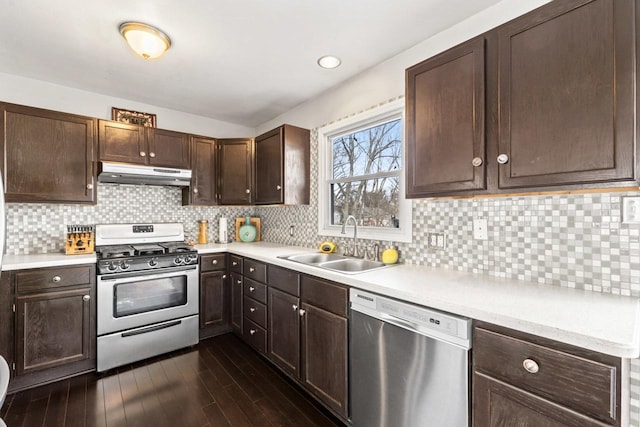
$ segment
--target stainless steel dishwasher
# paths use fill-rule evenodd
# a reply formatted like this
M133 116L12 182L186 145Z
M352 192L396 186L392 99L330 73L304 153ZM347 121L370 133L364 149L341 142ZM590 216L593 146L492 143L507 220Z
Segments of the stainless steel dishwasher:
M471 347L471 320L399 301L351 288L350 295L351 308L350 317L350 360L351 416L353 427L448 427L469 426L469 351Z

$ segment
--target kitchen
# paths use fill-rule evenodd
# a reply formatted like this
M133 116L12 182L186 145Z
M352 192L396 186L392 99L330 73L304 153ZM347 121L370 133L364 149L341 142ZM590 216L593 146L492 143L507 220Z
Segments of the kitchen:
M636 298L640 293L639 226L621 222L622 199L638 193L610 191L579 194L532 195L491 198L449 199L413 199L412 242L396 243L405 264L428 266L455 272L479 273L485 282L496 279L518 280L587 291L597 295L608 294ZM222 123L213 124L200 117L173 110L84 91L12 74L1 74L4 101L107 119L108 107L119 106L157 113L163 128L219 137L254 136L287 123L311 128L311 153L318 153L321 134L331 123L381 104L403 103L405 69L546 3L542 1L514 2L504 1L453 26L280 116L251 127ZM6 255L59 252L64 224L131 223L142 221L183 223L188 241L197 239L197 220L207 218L211 222L210 236L217 236L217 219L221 216L232 218L250 215L262 218L263 241L314 249L321 241L337 237L318 234L318 163L312 154L310 205L262 207L204 207L182 206L179 188L97 185L97 205L9 203L7 207ZM634 359L628 376L630 396L629 425L638 425L638 362ZM472 239L472 222L477 218L487 219L488 239ZM447 248L431 249L427 244L431 232L446 233ZM548 301L550 324L560 316L564 302L561 298ZM508 298L518 298L518 293L505 284L502 294L506 301L495 301L496 310L508 310ZM303 273L313 274L311 267L301 267ZM595 297L593 307L605 304ZM453 305L449 308L435 307L445 311L455 312ZM468 296L468 300L481 299L482 295ZM598 316L587 311L584 316ZM396 266L383 273L390 274ZM379 85L381 78L388 84ZM434 293L432 300L440 298Z

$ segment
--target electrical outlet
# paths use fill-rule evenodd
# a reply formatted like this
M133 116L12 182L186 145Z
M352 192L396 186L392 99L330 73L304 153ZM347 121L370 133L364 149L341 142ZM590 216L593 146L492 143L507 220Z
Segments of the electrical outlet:
M477 240L488 240L487 220L483 218L473 219L473 238Z
M622 223L633 223L635 224L640 223L640 197L636 196L631 197L623 197L622 202Z
M434 233L429 233L427 234L428 246L429 248L442 249L446 248L446 234L444 233L438 233L432 232Z

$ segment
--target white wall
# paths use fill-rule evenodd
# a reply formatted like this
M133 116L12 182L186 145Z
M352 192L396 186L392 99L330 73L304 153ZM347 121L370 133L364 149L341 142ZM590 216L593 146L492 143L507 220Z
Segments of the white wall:
M220 137L251 137L256 134L253 128L216 120L183 112L86 91L10 74L0 73L0 100L25 105L106 119L111 119L111 107L115 107L156 114L159 128L179 131L207 136Z
M504 0L495 5L391 58L316 97L257 127L257 135L285 123L312 129L373 106L383 101L403 95L405 88L405 69L421 61L437 54L549 2L551 0Z

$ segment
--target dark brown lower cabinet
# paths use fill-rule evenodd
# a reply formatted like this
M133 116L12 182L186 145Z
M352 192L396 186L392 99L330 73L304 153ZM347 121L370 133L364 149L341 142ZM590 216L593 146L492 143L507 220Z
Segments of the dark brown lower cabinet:
M298 378L299 377L300 365L300 317L299 313L300 301L298 297L294 296L270 287L268 290L268 313L269 323L268 334L269 338L268 343L268 352L272 360L281 367Z
M232 272L230 273L231 291L231 324L233 332L237 335L242 337L243 333L243 312L242 307L243 301L243 276L240 274Z
M229 298L228 281L226 271L214 271L200 274L200 338L208 337L216 335L216 329L226 332L229 328L229 304L227 301Z

